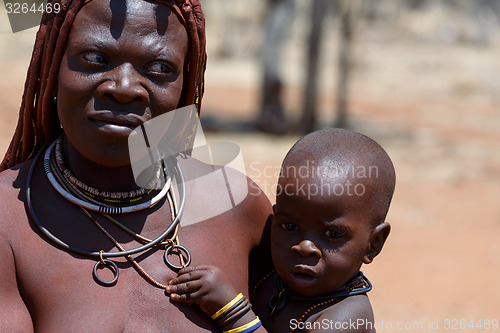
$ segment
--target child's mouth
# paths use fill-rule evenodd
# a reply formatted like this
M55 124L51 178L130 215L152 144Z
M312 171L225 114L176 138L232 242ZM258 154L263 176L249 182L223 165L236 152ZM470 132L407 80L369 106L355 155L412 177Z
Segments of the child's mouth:
M309 274L297 272L296 273L292 273L291 276L295 283L295 284L300 285L305 287L313 283L317 280L317 278Z

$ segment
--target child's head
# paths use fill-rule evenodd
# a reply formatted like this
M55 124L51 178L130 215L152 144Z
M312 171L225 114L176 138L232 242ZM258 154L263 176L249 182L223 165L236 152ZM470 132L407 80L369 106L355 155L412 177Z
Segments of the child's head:
M318 296L336 291L356 274L363 263L369 264L380 251L390 231L390 226L385 220L395 186L395 172L391 160L383 148L370 138L358 133L341 129L326 129L307 135L295 144L284 159L279 180L274 219L272 227L272 256L277 271L289 288L305 296Z

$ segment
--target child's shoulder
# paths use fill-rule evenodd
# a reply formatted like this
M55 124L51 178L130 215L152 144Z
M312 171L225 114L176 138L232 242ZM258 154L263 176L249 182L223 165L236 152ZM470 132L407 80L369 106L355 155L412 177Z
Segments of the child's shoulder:
M361 333L366 332L368 333L375 332L375 325L372 307L368 297L366 294L360 294L347 297L327 308L311 316L307 320L308 323L318 323L315 325L310 326L313 327L322 328L318 330L313 330L310 332L352 332Z

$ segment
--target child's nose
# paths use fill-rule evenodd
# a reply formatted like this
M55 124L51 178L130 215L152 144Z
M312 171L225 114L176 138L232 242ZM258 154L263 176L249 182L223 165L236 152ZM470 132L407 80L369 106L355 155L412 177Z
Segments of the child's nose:
M313 257L320 258L321 256L321 252L315 245L311 240L302 240L300 243L295 245L291 248L292 252L304 257Z
M149 94L142 82L143 78L141 74L137 72L131 64L125 63L114 68L109 74L108 79L99 86L97 90L98 97L103 98L110 97L122 104L126 104L132 102L147 103L149 99Z

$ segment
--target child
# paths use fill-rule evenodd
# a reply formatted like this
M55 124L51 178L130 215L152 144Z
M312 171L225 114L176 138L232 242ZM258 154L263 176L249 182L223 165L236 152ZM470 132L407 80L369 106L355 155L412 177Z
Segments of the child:
M314 332L375 332L372 308L366 294L372 286L360 271L361 265L370 263L379 254L390 231L390 226L385 220L395 186L395 171L389 156L376 142L359 133L340 129L326 129L307 135L295 144L284 159L278 184L274 216L271 228L271 253L276 272L268 274L254 289L251 301L263 324L263 328L244 298L234 298L236 294L224 280L217 268L206 266L183 269L167 288L172 300L197 304L218 323L222 330L230 332L279 332L301 331Z

